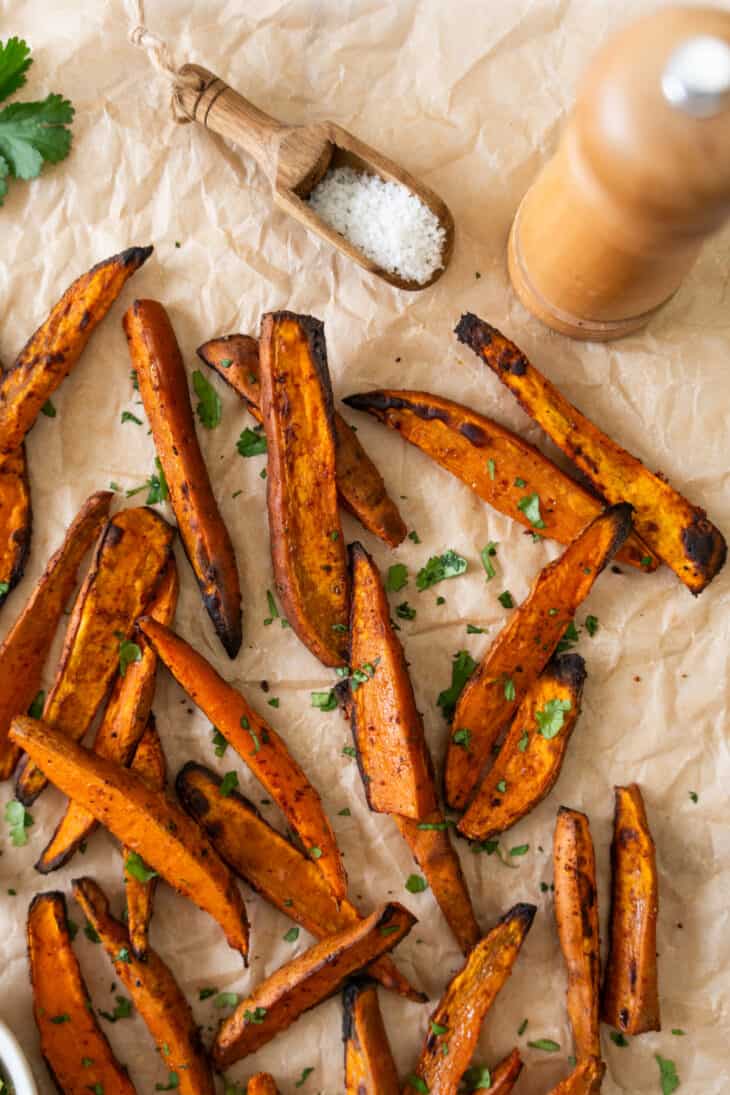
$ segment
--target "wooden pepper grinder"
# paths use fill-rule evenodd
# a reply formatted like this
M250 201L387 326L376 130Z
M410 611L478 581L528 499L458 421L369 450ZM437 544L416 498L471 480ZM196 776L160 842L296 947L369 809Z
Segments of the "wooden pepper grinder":
M696 258L706 236L720 228L730 211L730 12L707 8L664 8L634 23L615 36L600 52L584 77L573 114L563 133L559 149L523 199L512 226L508 251L509 271L514 288L525 306L547 325L574 338L609 340L640 328L676 290Z

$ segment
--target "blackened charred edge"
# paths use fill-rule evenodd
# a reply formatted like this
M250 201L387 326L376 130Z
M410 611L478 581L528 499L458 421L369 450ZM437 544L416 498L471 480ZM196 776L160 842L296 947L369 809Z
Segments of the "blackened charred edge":
M443 408L403 397L385 390L376 390L366 393L360 393L343 398L343 402L354 409L373 414L378 417L390 410L402 410L409 411L425 421L437 419L449 424L450 420L449 412Z
M28 917L29 919L36 906L49 901L54 903L56 907L55 911L57 915L59 904L62 914L62 919L58 921L68 935L68 928L66 916L67 908L65 894L61 891L45 891L35 895L31 901L28 910Z
M357 711L357 703L349 680L344 680L335 687L335 693L342 686L338 701L344 712L349 715L355 756L368 805L373 810L370 787L370 780L364 764L359 742ZM363 562L369 567L375 570L372 558L360 541L353 541L349 546L351 602L350 607L348 661L352 665L352 646L355 629L355 571L359 562Z
M691 524L683 528L681 532L681 540L688 559L692 563L704 574L711 578L722 568L726 561L727 553L727 545L725 539L716 527L707 519L703 512L699 511L695 515Z
M359 975L348 980L342 991L343 1014L342 1031L342 1041L346 1042L356 1036L355 1019L355 1010L358 999L361 993L370 987L374 987L375 983L370 977Z
M22 481L27 501L26 516L22 528L14 532L12 538L16 548L16 553L10 573L6 579L8 588L0 597L0 607L9 594L18 584L23 576L30 549L33 529L33 516L25 443L21 446L22 458L22 469L20 477Z
M64 850L53 857L49 859L45 859L45 849L34 866L39 873L45 875L53 872L65 866L75 854L84 840L84 836L78 836L71 844L66 846ZM57 825L51 838L49 845L53 842L63 823L63 816L61 820ZM24 805L31 805L37 795L36 793L29 803L24 803ZM16 797L19 797L17 793L16 788Z
M224 344L237 345L241 343L253 344L249 347L253 351L255 346L256 366L256 383L259 384L258 373L258 341L254 338L237 332L209 340L199 346L196 351L197 355L204 364L214 370L226 384L244 398L247 404L249 400L240 393L231 379L229 369L220 366L209 352L209 347ZM237 360L233 359L233 364L240 368L244 367L243 361L236 350ZM247 363L245 367L251 368L251 364Z
M548 668L553 674L556 679L570 687L577 693L581 693L587 674L585 659L580 654L572 652L555 656Z
M149 245L145 246L133 246L121 252L115 256L98 264L91 270L95 270L116 260L121 261L122 265L138 268L142 266L154 251L154 245Z
M194 762L187 762L179 771L175 780L175 790L181 804L188 814L197 820L203 821L205 814L209 813L210 806L203 791L193 785L189 780L190 775L194 773L200 775L211 784L217 793L223 779L213 771L205 766ZM252 801L238 791L234 789L225 797L236 802L263 823L268 824Z
M483 350L497 340L501 344L499 351L493 356L500 371L523 377L530 363L517 346L497 329L472 313L464 313L454 331L459 341L468 346L480 357L484 357Z
M124 530L112 519L109 523L104 533L104 546L112 548L118 545L124 536Z
M578 810L561 805L557 812L559 817L566 817L575 822L582 819L588 826L589 820L586 814Z
M311 357L317 372L324 397L325 411L332 432L333 442L335 437L334 420L334 400L330 375L328 366L326 344L324 329L324 322L310 315L299 314L286 310L270 313L275 324L285 320L293 321L300 327L308 342Z
M203 578L198 579L204 605L225 650L230 659L234 659L237 655L242 644L242 613L241 604L239 599L237 618L235 612L232 620L225 610L220 592L216 590L211 592L206 589L207 581Z
M497 923L506 923L513 920L519 920L523 925L526 933L530 928L537 910L537 906L529 903L520 902L511 907L500 919Z
M614 523L614 533L598 572L603 570L623 544L632 530L632 522L633 508L629 503L621 502L607 508L595 521L611 518Z

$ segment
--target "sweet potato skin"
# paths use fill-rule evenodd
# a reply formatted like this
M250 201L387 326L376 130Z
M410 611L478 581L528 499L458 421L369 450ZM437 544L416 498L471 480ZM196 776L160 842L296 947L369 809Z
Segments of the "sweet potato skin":
M491 1070L491 1085L490 1089L491 1095L509 1095L518 1079L523 1067L523 1063L519 1052L515 1047L510 1054Z
M397 1072L378 1001L376 986L371 980L359 978L348 983L343 992L343 1032L345 1067L345 1095L399 1095L400 1091Z
M583 686L586 677L585 662L579 654L571 653L554 657L524 696L498 754L479 787L467 811L458 824L458 831L471 839L484 840L505 831L530 812L552 789L560 773L570 739L579 715ZM554 737L547 739L539 732L536 713L545 711L548 704L556 701L569 704L563 715L563 725Z
M636 532L695 594L699 594L719 571L726 561L727 545L720 531L708 520L704 511L687 500L659 476L653 474L638 460L601 431L566 399L527 359L518 347L493 327L471 314L463 316L456 329L457 337L471 348L512 392L520 404L587 477L598 493L610 503L627 502L633 506Z
M655 846L650 830L642 796L637 784L615 788L614 830L611 853L612 867L612 886L609 951L604 980L601 1018L619 1031L632 1035L661 1030L656 951L658 904L658 880Z
M248 1080L246 1091L246 1095L279 1095L275 1082L270 1074L266 1073L259 1073Z
M550 1095L599 1095L605 1070L605 1064L602 1060L594 1058L587 1058L580 1062L569 1076L552 1089Z
M25 446L21 444L16 450L4 458L0 464L0 584L0 606L22 578L30 546L32 531L32 516L30 487Z
M445 782L447 802L456 810L465 806L478 781L496 738L553 653L579 605L588 594L596 578L627 537L631 524L631 511L629 505L621 504L608 509L591 523L560 557L545 567L537 577L528 596L512 615L467 683L458 701L452 725L454 733L463 727L470 730L469 752L456 742L452 733L447 752ZM515 698L507 699L508 681L512 682Z
M126 865L131 849L122 847L127 915L127 925L130 944L134 955L141 960L146 960L148 953L148 931L153 909L153 904L158 878L154 876L147 881L141 881L130 873ZM159 735L156 728L154 715L150 713L145 730L137 746L131 767L152 790L162 791L166 783L166 760Z
M312 317L277 311L263 316L260 343L261 406L268 447L267 500L272 559L276 588L289 623L305 645L327 666L337 667L345 664L348 615L348 582L346 552L337 503L332 392L327 364L323 325Z
M233 545L217 504L197 437L183 360L170 320L163 306L153 300L137 300L125 314L124 325L130 356L139 381L139 388L159 458L164 471L182 542L200 588L203 601L226 652L233 659L238 652L242 641L242 615L240 583Z
M108 1042L98 1023L70 940L65 899L62 893L49 892L36 895L30 904L27 923L27 937L35 1021L40 1035L41 1051L58 1090L66 1095L85 1095L98 1084L101 1090L119 1095L135 1095L135 1089L125 1070L116 1059ZM61 1016L68 1016L67 1021L53 1022ZM91 1063L85 1067L80 1063L87 1058Z

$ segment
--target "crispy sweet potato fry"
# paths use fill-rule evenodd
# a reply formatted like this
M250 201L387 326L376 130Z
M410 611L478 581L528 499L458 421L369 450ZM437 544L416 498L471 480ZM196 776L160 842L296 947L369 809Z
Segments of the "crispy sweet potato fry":
M169 968L153 950L149 949L143 962L133 954L128 933L124 925L110 915L108 898L92 878L82 878L73 881L73 895L87 919L96 932L114 967L115 973L130 995L137 1010L145 1022L169 1073L176 1075L175 1089L182 1095L214 1095L214 1082L211 1067L189 1004Z
M381 474L358 439L354 431L335 409L334 424L336 440L336 479L340 503L360 521L362 526L393 548L401 543L406 536L407 528L394 501L389 497ZM261 423L259 376L259 349L257 340L246 335L234 334L208 341L198 348L197 353L204 363L215 370L245 401L252 416Z
M160 461L164 471L182 542L200 588L204 604L229 657L235 657L242 643L242 616L240 582L233 546L217 504L197 438L184 364L170 320L162 305L153 300L137 300L125 314L124 324L131 360L137 374L140 391Z
M471 951L464 966L449 983L436 1010L431 1017L428 1034L414 1075L423 1082L430 1095L455 1095L460 1080L468 1066L477 1043L482 1024L497 994L507 980L536 912L535 905L516 904ZM406 1093L424 1089L408 1080L405 1087ZM448 1045L448 1052L444 1054L443 1045Z
M83 747L52 727L28 717L18 717L12 723L11 736L48 774L49 778L63 793L76 799L123 844L138 854L174 888L216 919L226 934L229 944L246 956L248 948L248 926L245 908L235 880L199 827L164 793L151 790L137 774Z
M579 715L583 686L586 674L584 660L580 655L572 653L555 656L526 693L497 756L458 826L459 832L471 839L484 840L508 829L532 810L551 790L559 775L571 736Z
M59 1091L67 1095L81 1095L96 1090L122 1095L135 1095L135 1089L125 1070L116 1059L108 1042L98 1023L70 940L65 899L62 893L49 892L36 895L30 905L27 924L27 937L35 1019L40 1035L41 1052Z
M495 328L471 314L465 314L456 328L457 337L474 351L512 392L520 404L587 477L599 494L611 503L627 502L633 506L636 532L695 594L699 594L725 564L727 551L726 542L719 530L708 520L703 510L689 502L658 475L653 474L638 460L601 431L566 399L527 359L515 345Z
M605 1065L603 1061L595 1058L587 1058L580 1062L569 1076L552 1089L549 1095L598 1095L601 1089L602 1081L605 1071Z
M519 1051L515 1047L510 1054L491 1070L491 1084L490 1091L491 1095L509 1095L518 1079L523 1067L523 1063Z
M496 738L553 653L579 605L589 593L595 580L626 538L631 527L631 511L629 505L621 504L608 509L591 523L557 560L547 565L537 577L528 596L512 615L467 683L457 703L447 755L445 779L447 802L455 809L464 807L476 785ZM468 751L459 744L458 730L470 731Z
M636 784L615 788L615 807L612 849L612 889L609 952L604 979L601 1018L619 1031L632 1035L661 1029L656 954L656 941L658 906L658 881L655 847L650 831L641 792Z
M345 1067L345 1095L399 1095L398 1075L379 1006L376 985L368 979L359 978L348 983L343 992L343 1032Z
M253 710L243 696L223 680L207 661L174 632L149 618L139 620L139 628L149 640L160 658L181 686L243 759L293 827L308 854L312 854L338 900L345 898L347 886L346 875L331 825L325 813L318 793L289 752L284 742L262 717Z
M375 910L369 917L318 943L280 968L257 986L251 995L239 1003L234 1013L221 1022L213 1047L213 1058L217 1069L222 1070L266 1044L279 1033L285 1030L302 1014L337 992L351 975L392 949L410 930L416 920L410 912L398 903L390 903Z
M279 1095L274 1079L269 1073L259 1073L248 1080L246 1091L246 1095Z
M46 319L25 345L14 363L0 376L0 455L15 452L33 425L43 405L69 373L81 355L91 335L119 295L125 283L148 258L154 248L150 246L130 248L99 263L72 284L53 308Z
M6 457L0 464L0 607L22 577L30 546L32 530L32 512L25 446L21 444L17 449Z
M153 909L154 896L158 879L156 875L145 880L132 872L129 862L132 849L123 846L124 878L126 900L128 933L131 947L136 957L145 961L148 953L148 931ZM150 713L145 730L137 746L131 767L152 790L163 791L166 781L166 760L155 722L154 715Z
M290 624L301 640L325 665L336 667L345 663L348 616L348 582L346 553L337 504L333 402L322 323L312 317L280 312L264 315L261 326L260 355L261 406L268 447L267 502L275 585Z
M24 713L37 695L43 669L58 625L75 586L80 563L106 520L113 495L105 491L91 495L84 504L67 531L62 544L51 557L31 596L0 648L0 781L9 778L18 762L19 750L9 742L7 737L11 719L18 714Z

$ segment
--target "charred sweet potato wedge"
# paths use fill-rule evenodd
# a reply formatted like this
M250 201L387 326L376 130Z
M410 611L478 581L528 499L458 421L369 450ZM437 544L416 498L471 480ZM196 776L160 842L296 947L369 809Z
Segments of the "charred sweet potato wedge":
M38 693L43 669L64 610L74 590L80 565L106 520L113 495L109 492L98 492L87 499L69 528L61 545L49 560L44 571L24 608L0 647L0 780L8 779L14 771L20 751L7 740L11 720L15 715L25 713Z
M169 968L153 950L149 949L143 962L134 955L127 929L111 915L107 898L96 882L90 878L81 878L73 881L73 894L88 922L95 930L114 967L116 976L129 993L137 1010L142 1017L170 1074L176 1076L175 1089L182 1095L214 1095L215 1088L211 1067L189 1004Z
M22 577L30 547L32 529L32 512L25 446L21 444L16 450L4 458L0 464L0 607Z
M655 849L640 789L635 783L625 787L616 787L613 840L611 849L612 881L609 950L603 987L601 1018L619 1031L631 1035L661 1030L656 951L658 904L658 880Z
M549 1095L599 1095L606 1066L602 1060L595 1058L587 1058L577 1064L577 1065L569 1076L552 1089Z
M53 308L47 318L24 346L14 363L0 377L0 454L7 455L16 451L34 423L43 405L69 373L80 357L92 333L111 308L126 282L143 264L152 252L153 247L131 247L99 263L72 284Z
M631 506L621 504L608 509L591 523L558 559L546 566L537 577L528 596L512 615L465 686L456 706L447 754L445 780L447 802L455 809L464 808L477 783L497 737L552 655L578 607L590 591L597 577L625 540L631 528ZM467 729L469 746L468 750L461 745Z
M369 979L356 979L347 984L343 992L343 1032L345 1067L345 1095L399 1095L400 1089L397 1072L378 1001L376 985Z
M258 1073L249 1079L246 1088L246 1095L279 1095L274 1079L269 1073Z
M508 978L525 937L531 926L536 909L534 905L516 904L471 951L464 966L451 980L430 1020L429 1029L415 1072L406 1083L404 1093L427 1090L433 1095L454 1095L473 1055L482 1024L498 993ZM414 1079L420 1080L422 1084L413 1083Z
M471 839L484 840L505 831L530 812L552 789L560 773L570 739L578 718L586 673L584 660L579 654L556 655L526 693L495 759L458 826L459 832ZM463 748L468 749L468 737L462 736Z
M139 775L85 748L51 726L27 717L18 717L13 722L10 735L48 775L49 779L65 794L76 799L125 846L135 852L174 888L216 919L224 931L231 946L246 956L248 948L248 925L245 908L235 880L200 828L165 793L151 790Z
M242 643L242 612L240 583L232 541L217 504L197 438L186 373L178 344L167 313L162 305L153 300L137 300L124 315L124 326L131 360L138 377L139 389L152 432L158 456L163 469L183 545L199 585L205 607L229 657L234 658Z
M267 792L276 803L325 877L338 901L345 897L347 888L346 874L331 825L324 811L319 794L289 752L283 740L263 718L254 711L243 696L223 680L207 661L174 632L147 616L139 621L139 628L149 641L159 657L191 699L205 714L246 763Z
M391 547L395 547L405 539L407 528L395 503L388 494L381 474L358 439L355 432L335 409L333 418L336 442L336 480L340 504L356 517L365 528ZM205 342L196 352L204 363L215 370L246 403L249 411L257 421L262 422L259 381L259 341L249 336L233 334Z
M30 904L27 922L27 939L35 1021L39 1031L41 1051L58 1090L66 1095L77 1095L96 1090L122 1095L136 1095L135 1088L124 1069L117 1060L97 1021L79 965L71 945L65 899L62 893L49 892L36 895Z
M610 503L628 502L633 508L635 531L657 556L673 569L680 579L695 594L699 594L724 565L728 547L721 533L707 518L704 510L690 503L660 476L652 473L638 460L600 430L564 397L552 383L532 365L518 347L492 326L473 315L465 314L456 328L457 337L477 354L515 396L522 407L586 476L598 493Z
M491 1084L490 1089L491 1095L509 1095L518 1079L523 1067L523 1063L519 1052L515 1047L510 1054L491 1070Z
M146 877L149 872L138 870L138 862L133 859L132 849L124 846L122 853L124 864L124 880L126 899L128 933L131 947L136 957L145 961L148 953L148 934L158 876ZM155 722L154 715L150 713L147 725L136 749L131 767L153 791L163 791L166 781L166 760Z
M410 912L398 903L390 903L375 910L369 917L318 943L280 968L256 987L251 995L241 1001L234 1012L221 1022L213 1046L213 1057L216 1067L222 1071L238 1060L256 1051L290 1026L303 1013L339 991L347 979L382 955L392 950L410 930L416 920Z
M43 720L77 741L84 737L107 693L110 684L120 664L120 644L128 639L136 618L149 604L171 552L174 530L153 510L137 507L118 512L107 524L98 542L92 562L75 602L55 680L44 705ZM33 763L24 763L16 784L16 797L28 807L48 783L43 774Z
M327 666L342 666L346 660L348 609L347 557L337 503L333 399L327 361L323 324L312 317L277 311L263 316L260 343L261 406L268 450L267 503L275 585L288 621L303 643Z

